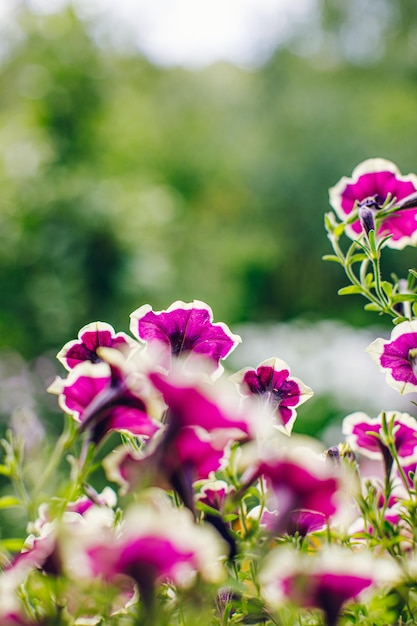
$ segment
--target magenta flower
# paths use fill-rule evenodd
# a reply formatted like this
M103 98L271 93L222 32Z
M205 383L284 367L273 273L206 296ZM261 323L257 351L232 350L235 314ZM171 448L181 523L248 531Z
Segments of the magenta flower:
M56 533L56 529L50 525L41 537L30 537L31 545L18 554L7 571L13 572L15 576L24 580L29 573L35 569L41 570L48 574L56 576L62 574L62 567L61 556L57 544Z
M116 506L117 501L117 497L114 491L108 486L103 489L102 493L98 493L90 486L86 485L85 488L88 493L88 495L81 496L76 500L67 504L66 511L71 513L75 513L82 516L91 509L96 506L103 507L107 507L111 509Z
M94 322L83 327L78 334L78 340L73 340L66 343L57 355L57 359L63 364L66 369L70 370L80 363L86 361L96 363L102 360L97 352L98 349L103 347L117 349L123 352L128 352L138 347L136 342L123 332L115 333L114 329L110 324L102 322Z
M381 558L376 558L366 551L353 552L346 549L333 547L322 551L316 556L300 553L286 548L274 550L269 556L260 575L263 597L273 605L279 605L287 600L300 607L321 609L325 614L327 626L335 626L344 604L351 599L357 599L361 592L370 587L394 581L400 573L394 563Z
M126 448L121 447L105 459L104 466L109 479L120 484L123 488L124 493L132 491L140 484L150 484L168 489L176 489L180 496L188 507L193 511L193 496L192 485L195 481L209 478L211 474L220 468L224 454L224 440L217 438L200 427L184 427L178 432L177 436L170 441L166 441L163 432L161 437L154 439L154 445L144 454L134 453Z
M333 187L329 191L330 203L337 214L344 222L358 208L365 207L377 220L379 212L387 200L400 201L414 193L417 189L417 176L410 174L403 177L393 162L378 158L365 160L354 169L351 178L344 177ZM392 248L401 249L408 245L415 245L417 241L417 208L407 208L382 217L377 224L377 233L381 236L392 235L387 244ZM362 232L362 226L359 218L351 224L346 224L346 233L353 239L357 239Z
M197 496L198 502L200 502L219 512L223 512L224 506L228 497L233 490L232 486L222 480L206 481L201 487L199 494Z
M389 454L388 447L384 441L383 426L383 412L375 418L371 418L363 412L356 412L343 419L343 433L346 437L348 445L355 451L373 459L383 459ZM385 412L387 424L393 426L392 431L398 456L402 462L409 464L413 461L417 461L417 420L408 414L394 411Z
M219 361L226 358L241 340L238 335L234 335L224 323L213 323L213 316L211 308L206 304L195 299L192 303L185 303L181 301L174 302L167 310L154 312L150 305L144 305L131 314L131 323L130 328L133 335L146 344L159 346L162 350L162 359L165 366L169 369L171 357L197 357L204 358L211 366L211 370L216 371L222 370Z
M313 395L313 391L297 378L290 376L290 368L282 359L272 358L262 362L256 369L250 368L244 368L229 378L238 384L242 395L256 397L270 406L277 416L281 427L289 434L291 431L296 418L296 413L295 409L307 400Z
M129 376L121 369L120 364L99 363L95 364L85 362L78 365L71 371L66 379L57 378L47 390L59 396L59 404L63 411L72 415L76 421L81 422L80 431L89 430L91 434L90 439L97 443L111 430L126 431L136 435L151 436L161 427L148 415L147 402L150 394L147 379L143 376Z
M381 338L377 339L368 346L366 350L384 373L386 373L386 380L389 385L403 394L409 393L417 391L417 321L415 320L410 322L406 321L399 324L393 328L390 340L385 340Z
M223 554L223 545L216 534L211 528L194 524L191 516L186 509L173 509L166 507L162 510L152 510L148 504L130 510L126 520L117 534L109 531L106 535L91 537L85 549L88 564L89 576L102 578L107 581L116 583L121 575L129 576L137 583L142 601L149 609L152 605L155 587L164 582L186 587L192 583L197 573L210 580L217 580L221 575L220 558Z
M253 421L253 415L248 412L244 414L237 406L228 405L228 398L215 396L216 390L218 394L227 390L223 387L207 386L192 384L186 377L182 378L169 377L158 373L152 373L148 376L156 389L161 393L168 408L168 425L170 433L170 437L181 428L188 426L198 426L210 432L219 429L230 433L229 440L251 438L256 427Z
M195 514L193 487L194 481L207 478L215 471L220 469L225 452L233 441L252 438L252 424L238 412L237 407L233 410L213 395L218 385L203 388L190 384L190 378L186 377L180 381L176 380L172 374L168 376L152 373L149 378L162 394L167 406L167 422L163 431L155 439L145 455L136 458L133 454L121 452L120 456L110 455L106 464L108 476L129 490L138 484L149 484L175 490L187 508Z
M287 534L292 535L297 534L302 536L325 529L328 522L328 518L320 512L300 509L295 511L289 516L286 527ZM276 529L281 526L280 514L279 510L275 509L270 510L268 506L263 509L259 519L260 509L260 507L256 507L250 511L250 518L259 520L259 524L272 534L276 534Z
M306 449L301 449L297 451L296 447L292 451L286 450L278 451L268 459L259 461L246 471L242 479L245 488L262 476L265 478L269 491L269 501L272 505L272 509L279 511L275 532L295 532L298 519L302 520L302 512L307 511L316 513L328 520L336 511L338 507L337 501L339 486L339 480L331 473L331 468Z

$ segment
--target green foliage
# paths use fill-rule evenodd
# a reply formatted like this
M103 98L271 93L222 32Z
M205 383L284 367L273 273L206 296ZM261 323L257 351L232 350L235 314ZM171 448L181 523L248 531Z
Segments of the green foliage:
M209 300L220 318L230 322L290 319L302 315L339 316L361 325L372 319L335 293L341 277L335 266L320 262L327 245L320 218L328 204L325 190L362 159L378 153L397 162L404 173L415 167L415 147L412 132L416 102L414 72L408 64L400 65L395 53L371 66L326 65L318 54L305 59L282 49L255 72L220 64L198 72L153 67L137 53L98 47L74 14L69 11L50 16L21 15L22 39L12 44L0 67L0 181L2 188L0 204L0 346L13 346L27 357L58 346L84 324L101 316L122 328L125 312L149 300L158 309L176 298ZM412 252L405 252L400 263L392 252L386 262L400 275L413 265Z

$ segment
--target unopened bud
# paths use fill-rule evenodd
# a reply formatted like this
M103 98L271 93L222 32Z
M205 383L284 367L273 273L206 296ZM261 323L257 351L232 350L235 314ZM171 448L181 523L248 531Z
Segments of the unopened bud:
M406 197L396 202L396 207L399 209L417 208L417 192L413 192L413 193Z
M360 205L358 213L359 219L363 229L367 236L371 230L375 230L374 213L370 207L365 205Z

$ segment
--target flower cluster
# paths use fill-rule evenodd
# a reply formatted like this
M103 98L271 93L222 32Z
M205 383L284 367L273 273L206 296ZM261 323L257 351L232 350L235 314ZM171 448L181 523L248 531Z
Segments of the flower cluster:
M298 408L314 394L278 355L234 373L225 370L223 362L242 340L223 323L214 322L210 306L198 300L188 303L177 301L162 312L143 305L131 314L130 336L101 321L89 324L59 351L58 358L66 371L49 385L65 415L64 429L51 452L36 462L11 432L2 440L3 456L0 473L8 481L0 498L0 510L20 507L26 517L26 536L0 539L0 625L29 626L55 624L66 626L160 624L165 626L251 624L278 625L360 625L413 624L417 610L417 422L410 404L410 413L387 410L374 417L357 410L343 419L342 440L326 451L320 442L293 433ZM395 324L390 339L376 339L367 349L391 385L402 394L417 392L417 322L413 317L416 294L413 270L407 281L382 281L380 259L386 246L398 249L417 242L417 176L401 176L395 165L378 158L366 161L329 191L334 213L326 215L326 226L335 254L329 257L343 266L351 283L342 293L362 293L369 301L368 308L390 315ZM343 253L341 240L345 233L351 241Z

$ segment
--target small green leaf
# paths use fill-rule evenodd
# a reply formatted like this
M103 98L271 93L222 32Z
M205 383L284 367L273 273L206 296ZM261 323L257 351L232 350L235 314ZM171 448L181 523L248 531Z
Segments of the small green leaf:
M416 317L417 317L417 302L415 302L412 306L413 315Z
M19 538L8 538L0 541L0 545L3 549L8 551L11 552L20 552L23 546L24 542L24 540Z
M382 281L381 284L381 286L383 290L388 297L389 298L391 298L393 290L393 286L390 282L386 281Z
M365 305L364 308L367 311L371 311L380 312L381 310L381 306L375 303L369 303Z
M351 285L342 288L338 290L338 295L339 295L363 294L363 290L361 286L357 285Z
M413 269L410 269L408 270L410 274L416 278L417 278L417 270Z
M202 502L197 500L196 505L196 507L200 510L204 512L215 516L220 517L220 512L216 509L215 509L208 505Z
M343 265L342 261L335 255L330 255L324 255L322 258L322 260L326 261L330 261L335 262L339 264Z
M6 476L10 476L10 469L8 466L4 465L0 465L0 475Z
M417 294L409 294L403 293L405 294L397 294L392 297L392 303L405 302L416 302L417 300Z
M366 275L365 282L367 288L372 288L374 285L374 277L373 273L370 272Z
M340 237L344 232L345 228L345 226L342 222L341 224L340 224L334 229L334 233L336 237Z
M334 229L336 225L335 215L331 212L329 212L324 215L325 228L329 233L333 233Z
M351 264L359 262L361 262L367 259L368 257L366 254L362 253L356 253L358 254L354 254L350 259Z
M409 321L408 320L406 317L402 316L398 316L393 319L393 324L396 325L397 325L405 321Z
M2 509L21 506L21 501L17 498L15 496L8 495L0 497L0 509Z

